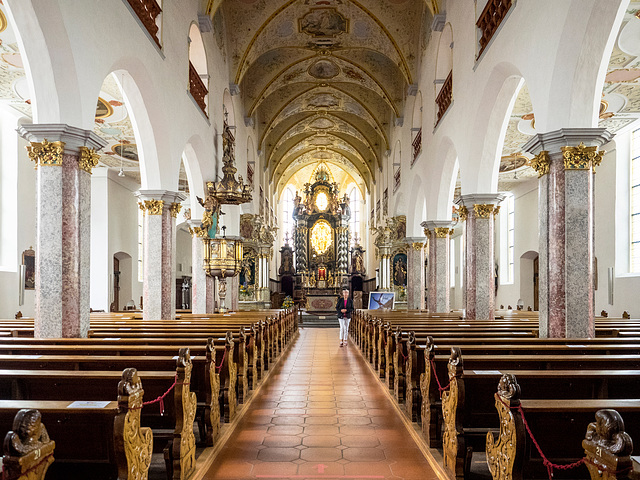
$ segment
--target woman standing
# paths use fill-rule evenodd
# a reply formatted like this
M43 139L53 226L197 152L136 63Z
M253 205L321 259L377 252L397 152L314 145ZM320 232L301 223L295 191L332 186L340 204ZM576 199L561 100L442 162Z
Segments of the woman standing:
M354 309L353 301L349 296L349 291L347 288L343 288L341 297L337 299L336 309L340 326L340 347L347 346L348 332L351 315Z

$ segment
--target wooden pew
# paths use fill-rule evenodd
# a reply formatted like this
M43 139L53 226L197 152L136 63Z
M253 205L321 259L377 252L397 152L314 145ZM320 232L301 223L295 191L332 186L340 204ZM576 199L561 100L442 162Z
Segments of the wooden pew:
M631 467L630 455L634 452L631 438L640 434L640 399L620 400L616 399L600 400L573 399L560 401L547 399L537 400L521 400L521 389L515 376L511 374L506 374L501 377L494 397L499 419L500 430L498 435L487 434L486 445L487 463L493 478L503 480L510 478L547 478L547 469L542 463L525 426L525 419L537 441L543 454L554 464L586 463L577 473L553 469L554 478L574 478L588 471L593 479L611 478L625 478ZM626 429L618 410L623 412L628 421ZM589 423L595 414L596 423Z

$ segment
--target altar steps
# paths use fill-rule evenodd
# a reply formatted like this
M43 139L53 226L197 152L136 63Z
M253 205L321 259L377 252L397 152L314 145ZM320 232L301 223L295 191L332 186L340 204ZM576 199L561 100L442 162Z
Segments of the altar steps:
M310 313L302 312L301 316L300 325L305 328L335 328L339 327L339 323L336 314L314 314Z

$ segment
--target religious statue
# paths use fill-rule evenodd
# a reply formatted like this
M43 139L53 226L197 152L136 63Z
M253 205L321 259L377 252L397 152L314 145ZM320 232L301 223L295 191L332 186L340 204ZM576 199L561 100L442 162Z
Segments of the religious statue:
M197 201L205 208L200 226L201 230L208 232L210 237L214 238L217 231L217 220L222 213L220 210L220 202L212 195L207 195L205 200L196 196Z
M294 213L297 215L304 213L304 210L305 206L302 202L302 199L297 190L294 199Z
M252 267L250 258L244 258L242 264L242 274L244 278L244 284L249 285L253 284L252 283L252 278L251 267Z
M395 268L394 277L396 285L406 285L407 274L406 263L402 260L396 261Z
M361 250L355 250L353 251L352 262L352 273L364 273L365 269L364 268L363 254Z
M334 285L334 278L331 271L328 272L327 282L327 286L329 287L333 287Z
M315 272L312 272L312 273L309 279L309 287L313 287L312 288L316 286L316 279Z

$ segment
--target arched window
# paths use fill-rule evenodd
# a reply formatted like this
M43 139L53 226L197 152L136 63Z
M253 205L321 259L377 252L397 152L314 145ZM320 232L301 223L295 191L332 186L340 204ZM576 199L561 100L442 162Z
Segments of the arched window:
M356 233L360 238L360 223L361 211L360 213L361 201L359 191L357 187L353 186L349 191L350 207L351 215L350 222L351 240L351 244L354 245L355 241Z
M290 241L292 240L293 236L293 229L294 223L292 215L293 213L293 204L294 196L293 192L291 188L286 188L283 197L282 207L283 211L283 230L282 234L284 239L287 234Z
M630 187L630 272L635 273L640 273L640 129L637 129L632 132L631 153L631 169L630 174L631 178Z

